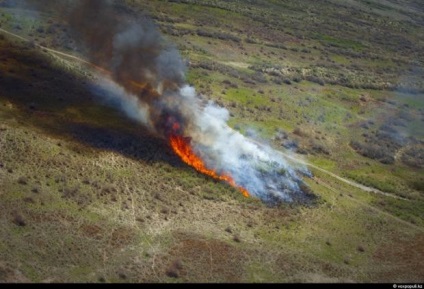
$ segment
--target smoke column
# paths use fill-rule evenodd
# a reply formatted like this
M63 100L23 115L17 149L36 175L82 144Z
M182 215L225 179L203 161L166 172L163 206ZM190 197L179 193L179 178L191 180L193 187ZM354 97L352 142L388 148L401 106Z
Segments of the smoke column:
M112 1L100 0L62 2L53 6L66 20L76 40L91 62L110 71L110 76L102 78L93 90L117 104L128 116L144 124L151 130L169 141L173 139L188 142L193 153L203 161L206 168L212 171L237 188L247 190L250 194L266 202L307 200L308 195L302 191L304 185L297 173L310 174L306 168L293 168L277 153L270 148L250 140L228 126L229 112L224 108L218 106L212 102L203 102L193 88L185 83L185 66L176 48L162 37L154 23L146 17L137 15L122 7L114 5Z

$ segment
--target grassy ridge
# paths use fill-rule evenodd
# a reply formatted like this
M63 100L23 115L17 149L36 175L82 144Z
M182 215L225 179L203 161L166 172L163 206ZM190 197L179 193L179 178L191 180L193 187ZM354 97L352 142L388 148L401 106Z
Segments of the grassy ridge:
M85 85L92 76L87 69L7 37L0 36L0 271L0 281L97 282L412 282L424 275L421 268L423 231L423 167L419 157L422 150L422 82L414 82L421 72L409 71L422 48L417 40L423 33L418 12L388 1L376 7L377 1L347 3L334 1L318 5L313 1L251 1L242 7L231 1L126 1L133 10L149 11L165 34L176 43L190 63L188 81L209 98L226 107L231 113L230 125L247 134L253 127L260 136L282 151L292 141L308 161L330 171L387 192L394 196L367 193L341 182L318 170L313 170L314 178L305 180L320 200L312 207L285 204L269 208L257 200L243 198L237 190L199 174L179 161L167 144L110 107L100 105ZM79 55L60 20L46 10L37 18L12 7L0 6L0 26L41 43ZM401 86L402 77L415 74ZM373 37L383 31L385 39ZM381 31L367 31L370 26Z

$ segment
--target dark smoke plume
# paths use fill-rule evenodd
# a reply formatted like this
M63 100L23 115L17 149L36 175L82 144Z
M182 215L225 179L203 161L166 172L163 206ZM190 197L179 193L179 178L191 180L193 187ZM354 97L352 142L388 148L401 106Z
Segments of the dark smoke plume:
M26 3L38 9L48 9L54 13L60 15L62 20L68 24L72 36L90 62L108 71L109 77L125 89L127 93L137 96L141 105L147 108L155 130L161 134L166 134L166 123L160 118L168 118L168 113L160 98L163 94L172 92L176 95L185 82L185 74L186 68L183 61L174 45L164 39L149 16L137 14L117 2L106 0L43 1L31 0ZM185 121L183 117L175 115L180 123Z
M194 89L185 83L185 65L176 48L162 37L155 25L148 17L135 14L126 8L104 0L83 0L79 1L62 1L58 4L53 1L50 7L67 22L75 39L91 62L109 71L108 75L101 78L94 88L96 93L116 104L131 117L139 121L167 140L171 133L190 137L193 150L205 162L206 166L220 174L230 174L237 185L246 189L253 195L267 202L305 200L307 195L302 190L305 186L297 174L300 170L304 175L311 175L305 167L293 169L280 154L268 147L250 140L228 126L229 112L211 102L207 103L202 102ZM35 6L42 1L31 1Z
M129 81L151 86L155 89L161 84L164 89L175 89L184 84L184 74L185 68L177 50L162 37L151 20L146 17L138 17L126 10L118 9L106 1L99 0L75 1L68 14L68 22L77 40L86 48L91 61L111 71L114 80L133 93L139 93L139 88Z

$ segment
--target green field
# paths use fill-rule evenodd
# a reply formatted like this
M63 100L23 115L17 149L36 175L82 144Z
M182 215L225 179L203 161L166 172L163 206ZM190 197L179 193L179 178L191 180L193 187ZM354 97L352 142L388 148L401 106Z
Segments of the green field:
M98 101L88 87L95 74L92 68L57 51L86 59L83 49L76 44L64 20L47 5L35 13L32 7L19 7L0 0L0 183L0 282L183 282L313 282L324 283L365 282L410 283L422 282L424 250L424 77L424 7L419 0L351 1L275 1L269 0L232 1L161 0L149 1L123 0L118 8L151 16L166 39L175 44L188 65L187 80L206 99L212 100L230 111L229 126L245 134L251 134L286 154L289 143L297 144L293 156L309 164L313 177L303 179L318 199L313 205L282 203L272 207L254 198L244 198L238 190L202 175L184 164L173 152L168 143L119 111Z

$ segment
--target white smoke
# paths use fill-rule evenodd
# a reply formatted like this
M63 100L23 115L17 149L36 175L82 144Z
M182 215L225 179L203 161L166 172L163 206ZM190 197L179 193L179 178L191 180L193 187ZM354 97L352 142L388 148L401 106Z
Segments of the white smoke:
M210 101L204 104L193 87L186 85L177 92L169 92L161 97L161 105L166 105L167 109L175 110L185 117L191 119L183 133L192 138L191 144L195 153L205 162L206 166L220 174L228 174L232 176L237 185L243 187L248 190L250 194L266 202L284 201L289 202L296 200L302 200L304 196L300 186L302 182L296 172L301 172L306 175L311 175L305 167L294 168L277 152L270 147L247 138L227 125L230 115L228 110ZM118 108L124 112L131 118L139 122L154 131L154 126L150 120L148 107L135 96L130 94L113 81L100 77L93 87L93 91L111 106Z
M197 107L191 107L191 113L194 113L193 119L194 127L189 128L188 134L192 137L192 144L196 153L204 160L209 169L213 169L221 173L229 173L234 179L237 185L244 187L253 195L265 201L271 201L278 199L290 202L299 197L302 192L299 185L301 181L296 172L278 153L268 146L256 142L247 138L240 133L228 126L229 113L227 109L221 107L210 101L203 107L199 106L194 88L185 85L180 91L181 96L185 99L190 100L190 104L196 104ZM297 169L309 175L306 168L302 167Z
M104 102L119 109L131 118L143 124L156 134L166 139L176 133L180 137L188 136L192 138L191 145L195 152L205 163L208 169L214 170L219 174L229 174L238 186L245 188L254 196L268 202L302 200L307 194L302 190L303 182L298 176L298 172L309 174L306 168L294 168L279 154L268 146L259 143L247 138L228 126L229 111L211 102L204 103L193 88L185 84L185 65L176 47L163 38L153 21L130 11L118 1L90 0L91 1L74 0L65 2L53 1L49 8L56 11L68 24L76 42L86 54L89 61L109 72L110 79L100 75L92 89ZM35 7L46 8L41 1L27 0ZM178 131L173 131L176 121L180 127Z
M150 121L149 113L147 105L143 102L142 102L135 96L126 92L125 89L120 86L112 80L104 77L100 75L94 83L92 83L91 90L95 95L99 97L100 101L107 105L120 110L126 114L130 118L142 124L150 129L153 127Z

